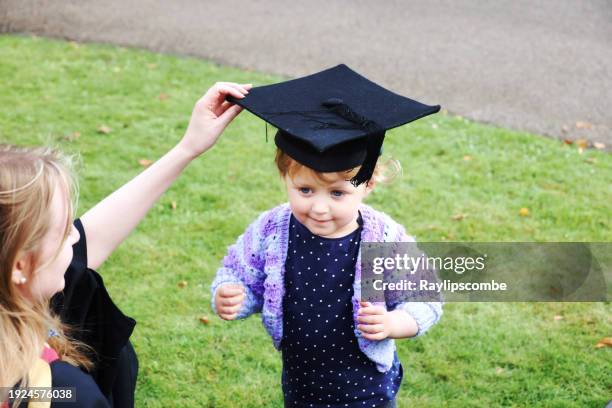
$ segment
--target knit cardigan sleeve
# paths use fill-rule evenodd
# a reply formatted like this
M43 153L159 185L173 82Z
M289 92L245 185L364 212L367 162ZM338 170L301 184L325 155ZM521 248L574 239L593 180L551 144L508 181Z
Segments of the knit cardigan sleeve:
M247 228L245 232L238 238L237 242L229 247L227 255L223 259L222 265L217 271L216 276L211 286L212 297L211 301L213 310L217 314L215 303L215 295L220 286L227 284L240 284L245 288L246 296L243 305L236 318L243 319L254 313L261 312L263 304L264 285L265 275L264 268L265 264L264 253L265 236L263 227L269 217L269 212L265 212Z
M397 309L405 311L413 317L417 324L418 330L415 336L420 336L426 333L432 326L438 322L443 312L442 307L443 301L427 302L418 302L414 301L406 302L400 302L393 299L387 299L387 305L390 311ZM394 242L416 242L414 237L408 235L403 227L399 224L394 224L393 233L389 233L388 236L395 236ZM437 280L436 274L435 270L426 270L421 268L420 270L416 271L417 275L423 277L429 281L433 281Z

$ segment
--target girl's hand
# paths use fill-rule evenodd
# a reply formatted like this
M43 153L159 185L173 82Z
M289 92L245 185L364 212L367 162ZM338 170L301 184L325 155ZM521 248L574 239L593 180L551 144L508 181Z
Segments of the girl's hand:
M389 313L383 306L374 306L369 302L360 302L360 307L357 319L359 323L358 328L361 332L364 338L377 341L385 339L390 336L391 328L391 322L389 317Z
M411 337L417 334L418 330L418 325L412 316L403 310L399 310L387 311L383 306L374 306L369 302L360 302L360 307L357 319L359 323L358 328L362 333L363 337L369 340L379 341L388 338L404 338Z
M195 104L188 127L184 136L179 145L191 158L195 158L207 150L214 145L220 135L226 127L240 112L242 108L225 100L226 96L230 95L241 100L252 86L251 84L239 84L227 82L218 82L207 91Z
M245 296L245 290L243 286L239 284L225 284L220 286L216 292L215 299L215 306L220 317L225 320L233 320L235 319L243 304Z

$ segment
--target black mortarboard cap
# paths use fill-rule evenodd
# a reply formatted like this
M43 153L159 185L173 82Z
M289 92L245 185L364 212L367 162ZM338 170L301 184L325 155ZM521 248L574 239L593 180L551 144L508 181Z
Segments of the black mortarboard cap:
M277 146L296 161L318 172L335 172L362 166L351 182L356 185L366 182L371 178L382 147L385 131L440 111L440 105L430 106L396 94L378 85L342 64L335 67L304 77L276 84L252 88L244 99L227 98L279 129L274 139Z

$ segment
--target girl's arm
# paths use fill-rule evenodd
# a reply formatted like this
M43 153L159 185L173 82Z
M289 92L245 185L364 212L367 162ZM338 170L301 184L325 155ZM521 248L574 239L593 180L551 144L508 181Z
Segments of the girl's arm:
M358 328L367 340L381 340L387 338L403 338L421 336L431 328L434 324L438 322L443 312L442 308L443 303L439 301L418 302L414 301L402 301L402 293L397 291L385 291L386 307L374 305L369 302L360 302L360 308L358 312ZM403 227L397 224L394 233L389 234L390 238L388 242L415 242L414 238L407 235ZM432 282L437 280L435 271L422 269L417 270L416 275L427 279Z
M211 305L215 313L225 320L232 320L245 318L254 313L261 312L263 305L264 283L266 277L265 268L265 235L264 231L270 219L273 210L261 214L258 219L250 225L238 239L236 243L230 246L221 266L217 271L216 276L211 285Z
M140 174L96 205L81 217L87 239L88 267L95 269L100 266L131 232L138 224L157 200L170 186L183 170L192 160L212 147L229 122L240 113L241 108L225 101L227 94L242 99L251 86L220 82L216 84L196 103L186 132L182 140L172 149L156 162Z

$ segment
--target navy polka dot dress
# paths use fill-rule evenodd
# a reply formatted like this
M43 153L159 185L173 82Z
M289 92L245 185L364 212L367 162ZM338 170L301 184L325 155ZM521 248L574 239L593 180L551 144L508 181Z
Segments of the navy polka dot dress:
M369 407L384 407L394 399L402 379L402 367L396 355L391 369L385 373L378 372L375 364L364 355L359 348L355 334L352 310L353 283L360 240L361 227L345 237L328 239L313 234L292 215L290 225L288 252L285 267L285 295L283 303L283 337L281 345L283 364L282 383L286 407Z

